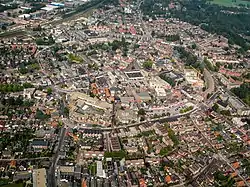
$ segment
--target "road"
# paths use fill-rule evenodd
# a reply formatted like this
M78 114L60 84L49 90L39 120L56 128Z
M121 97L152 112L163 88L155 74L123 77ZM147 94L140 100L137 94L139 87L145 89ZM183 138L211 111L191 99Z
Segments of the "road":
M66 127L62 127L62 128L59 135L59 141L58 146L56 152L52 158L52 163L50 168L48 172L48 186L51 187L56 187L57 185L56 186L56 181L55 172L58 160L59 160L59 156L60 150L62 146L66 133Z
M205 91L205 95L207 95L213 93L215 89L214 81L210 72L205 68L204 69L204 77L206 84L207 89Z
M26 158L18 159L12 158L14 159L0 159L0 161L13 161L13 160L17 161L21 161L30 160L28 161L37 160L49 159L52 157L39 157L35 158Z
M197 111L198 108L196 107L195 106L192 110L185 113L172 116L166 116L162 117L149 120L143 121L136 123L115 127L101 128L98 130L106 131L110 131L120 129L132 127L138 126L146 123L153 123L158 122L162 123L167 122L174 121L181 117L188 115L196 111ZM90 128L88 127L88 129L92 129ZM95 127L94 129L96 129ZM75 127L75 124L74 125ZM73 129L73 126L72 127Z

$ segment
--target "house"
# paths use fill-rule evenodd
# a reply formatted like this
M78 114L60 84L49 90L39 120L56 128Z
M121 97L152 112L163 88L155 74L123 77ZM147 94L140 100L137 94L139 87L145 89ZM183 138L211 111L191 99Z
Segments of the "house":
M193 174L191 175L196 175L198 173L200 173L198 172L202 169L201 168L198 164L191 164L193 165L189 166L189 171Z
M24 89L23 93L23 97L29 99L31 99L32 95L34 94L35 88L26 88L28 89Z
M173 146L174 144L172 140L170 139L168 135L164 136L162 139L163 143L165 143L167 145Z
M75 169L74 166L61 166L59 167L60 173L62 176L74 176Z
M2 151L2 157L7 158L11 158L12 154L11 155L11 151Z
M142 159L139 159L135 160L126 160L125 163L128 167L132 166L133 167L140 167L144 166L144 160Z

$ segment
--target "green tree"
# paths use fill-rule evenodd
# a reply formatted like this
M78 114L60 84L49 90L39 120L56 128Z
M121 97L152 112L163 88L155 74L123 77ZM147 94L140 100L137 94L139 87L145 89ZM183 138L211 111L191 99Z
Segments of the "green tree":
M196 43L194 43L191 45L192 49L196 49L197 47Z
M212 107L212 109L216 112L218 112L219 108L219 106L216 102Z
M147 114L146 113L145 111L142 107L140 110L139 108L138 115L144 116L143 115Z
M228 67L228 69L233 69L233 65L231 64L229 64Z
M150 60L148 60L144 62L143 65L144 68L150 70L148 69L152 69L153 62Z
M52 88L48 87L50 88L47 88L47 94L50 95L52 94Z

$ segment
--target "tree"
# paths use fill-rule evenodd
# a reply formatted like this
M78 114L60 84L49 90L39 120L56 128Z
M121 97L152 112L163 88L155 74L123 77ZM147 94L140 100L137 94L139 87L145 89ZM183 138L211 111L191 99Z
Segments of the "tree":
M197 47L196 43L193 43L191 47L193 48L191 49L196 49Z
M67 116L69 116L69 108L68 107L64 107L64 114Z
M1 29L3 30L7 30L7 27L4 25L2 25Z
M170 128L168 128L168 134L169 138L173 141L174 145L178 145L179 143L179 141L173 130Z
M250 91L249 93L250 87L250 83L242 83L244 84L240 85L240 87L232 88L231 91L237 96L241 99L247 104L250 106Z
M178 35L167 35L166 38L166 40L172 42L180 40L180 36Z
M144 68L150 70L148 69L152 69L153 62L150 60L146 61L143 63L143 66Z
M216 102L212 107L212 109L216 112L218 112L219 108L219 106Z
M146 113L145 111L142 107L140 110L139 108L138 115L144 116L143 115L147 114Z
M52 88L48 87L50 88L47 88L47 94L50 95L52 94Z
M230 63L227 67L229 68L227 69L233 69L233 65L231 64Z
M211 62L205 57L203 63L204 61L204 63L206 66L210 71L215 71L215 69Z
M220 113L223 115L230 116L231 114L229 110L222 110Z
M214 186L218 187L216 186L221 187L233 187L235 183L235 180L229 175L225 175L220 171L218 171L214 173L214 180L217 182L215 183L216 185Z

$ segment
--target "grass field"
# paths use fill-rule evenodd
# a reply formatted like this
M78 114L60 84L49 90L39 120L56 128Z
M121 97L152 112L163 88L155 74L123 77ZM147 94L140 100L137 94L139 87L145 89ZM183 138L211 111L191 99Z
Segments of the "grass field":
M231 7L234 6L238 6L239 4L250 5L250 1L238 0L214 0L210 2L216 4L223 6Z
M19 183L17 184L12 184L4 185L1 187L24 187L24 184L23 183Z

